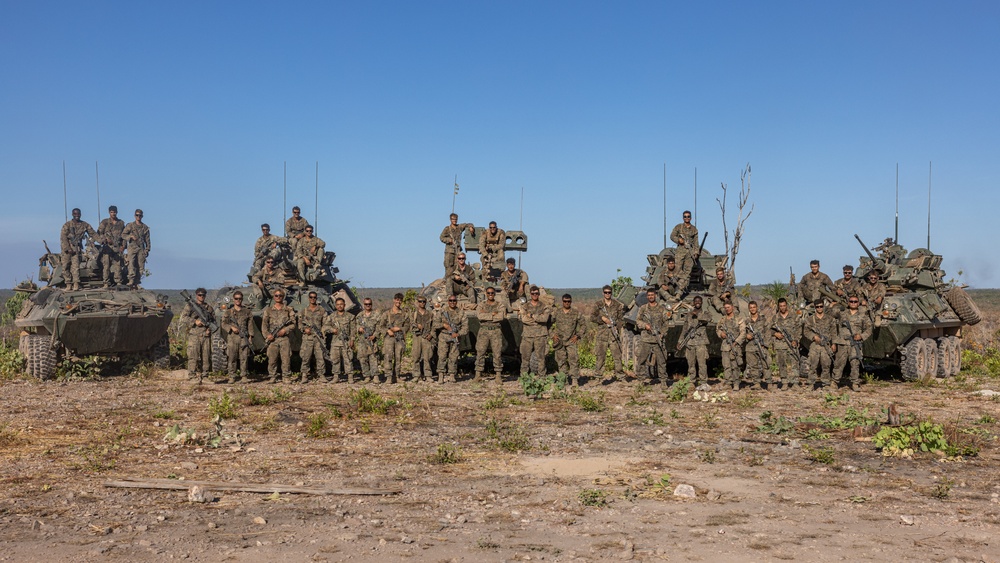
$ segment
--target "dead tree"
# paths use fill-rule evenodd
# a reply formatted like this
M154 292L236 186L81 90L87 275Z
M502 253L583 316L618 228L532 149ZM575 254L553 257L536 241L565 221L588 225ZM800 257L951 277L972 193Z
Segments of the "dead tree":
M731 245L730 244L730 233L727 226L726 215L726 208L728 187L726 183L721 183L722 197L717 199L721 210L724 233L724 241L726 252L726 258L723 266L727 271L727 275L734 275L735 262L743 235L745 223L754 210L754 205L750 204L749 209L747 209L750 193L751 166L749 162L741 173L741 188L738 200L738 215Z

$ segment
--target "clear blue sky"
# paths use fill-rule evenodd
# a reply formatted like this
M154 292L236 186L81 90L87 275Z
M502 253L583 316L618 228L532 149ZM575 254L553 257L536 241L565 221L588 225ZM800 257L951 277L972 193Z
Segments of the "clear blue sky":
M663 165L667 170L668 226L697 203L697 225L710 233L707 248L721 252L722 228L716 198L724 181L736 195L743 165L752 163L752 213L737 263L739 282L785 281L791 265L800 276L815 257L832 277L861 254L853 232L874 246L893 231L895 168L899 163L900 241L910 249L927 244L928 163L933 162L932 250L944 255L944 269L976 287L998 287L994 210L1000 207L995 164L1000 156L1000 33L1000 4L993 2L298 2L0 2L0 284L7 286L36 273L42 238L54 243L64 220L62 162L66 162L69 203L98 225L94 162L99 162L101 207L115 203L127 219L140 206L153 233L149 288L212 287L245 279L260 222L283 223L282 165L287 161L287 206L298 204L312 221L319 161L319 234L337 254L341 275L364 287L416 286L441 276L442 245L436 238L448 220L455 174L461 187L456 206L462 221L518 228L521 187L524 191L523 226L530 239L522 264L533 281L555 287L594 287L621 273L638 278L663 241Z

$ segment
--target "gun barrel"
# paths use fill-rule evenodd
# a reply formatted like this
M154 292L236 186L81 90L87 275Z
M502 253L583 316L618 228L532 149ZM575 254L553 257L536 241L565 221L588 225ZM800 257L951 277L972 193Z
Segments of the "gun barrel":
M869 257L872 261L874 265L878 260L864 242L860 238L856 233L854 236Z

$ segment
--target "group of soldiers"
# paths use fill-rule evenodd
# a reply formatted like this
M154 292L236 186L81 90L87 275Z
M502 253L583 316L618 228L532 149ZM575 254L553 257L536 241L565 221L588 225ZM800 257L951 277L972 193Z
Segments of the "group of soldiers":
M304 287L305 281L317 279L326 251L326 243L315 234L315 227L302 217L300 208L296 205L292 210L292 216L285 223L285 236L281 237L270 232L270 225L266 223L261 225L261 236L257 239L254 249L253 282L264 290L271 285L282 285L285 281L285 274L281 267L283 261L290 260L297 273L300 285ZM291 255L285 256L286 251Z
M127 224L118 217L117 207L113 205L108 208L109 217L101 221L96 232L88 222L81 220L81 210L77 208L72 209L72 218L63 225L60 235L62 263L66 288L79 291L81 258L88 248L96 248L103 279L103 288L121 285L126 285L134 289L139 289L150 248L150 228L142 222L143 212L140 208L135 210L134 221Z

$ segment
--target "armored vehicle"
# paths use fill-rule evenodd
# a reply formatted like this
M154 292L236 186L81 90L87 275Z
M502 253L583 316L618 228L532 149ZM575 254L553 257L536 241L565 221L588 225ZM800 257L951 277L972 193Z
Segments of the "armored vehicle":
M880 283L885 284L886 294L880 308L870 303L875 326L872 337L863 344L864 361L877 365L898 365L904 379L911 380L932 377L945 377L957 374L961 368L961 347L962 327L979 323L982 317L979 309L962 287L944 281L945 272L941 268L942 257L922 247L909 252L889 237L874 249L869 249L855 234L866 254L860 257L859 278L865 279L870 272L877 272Z
M81 257L80 290L67 290L64 278L61 255L47 251L40 259L39 280L47 282L47 286L38 291L32 284L23 284L15 290L30 293L15 320L15 325L23 330L18 347L27 359L27 374L43 379L52 378L59 358L75 356L139 354L162 368L169 362L169 342L167 331L173 315L166 296L140 289L132 291L126 287L104 288L98 258L99 252L91 246Z

